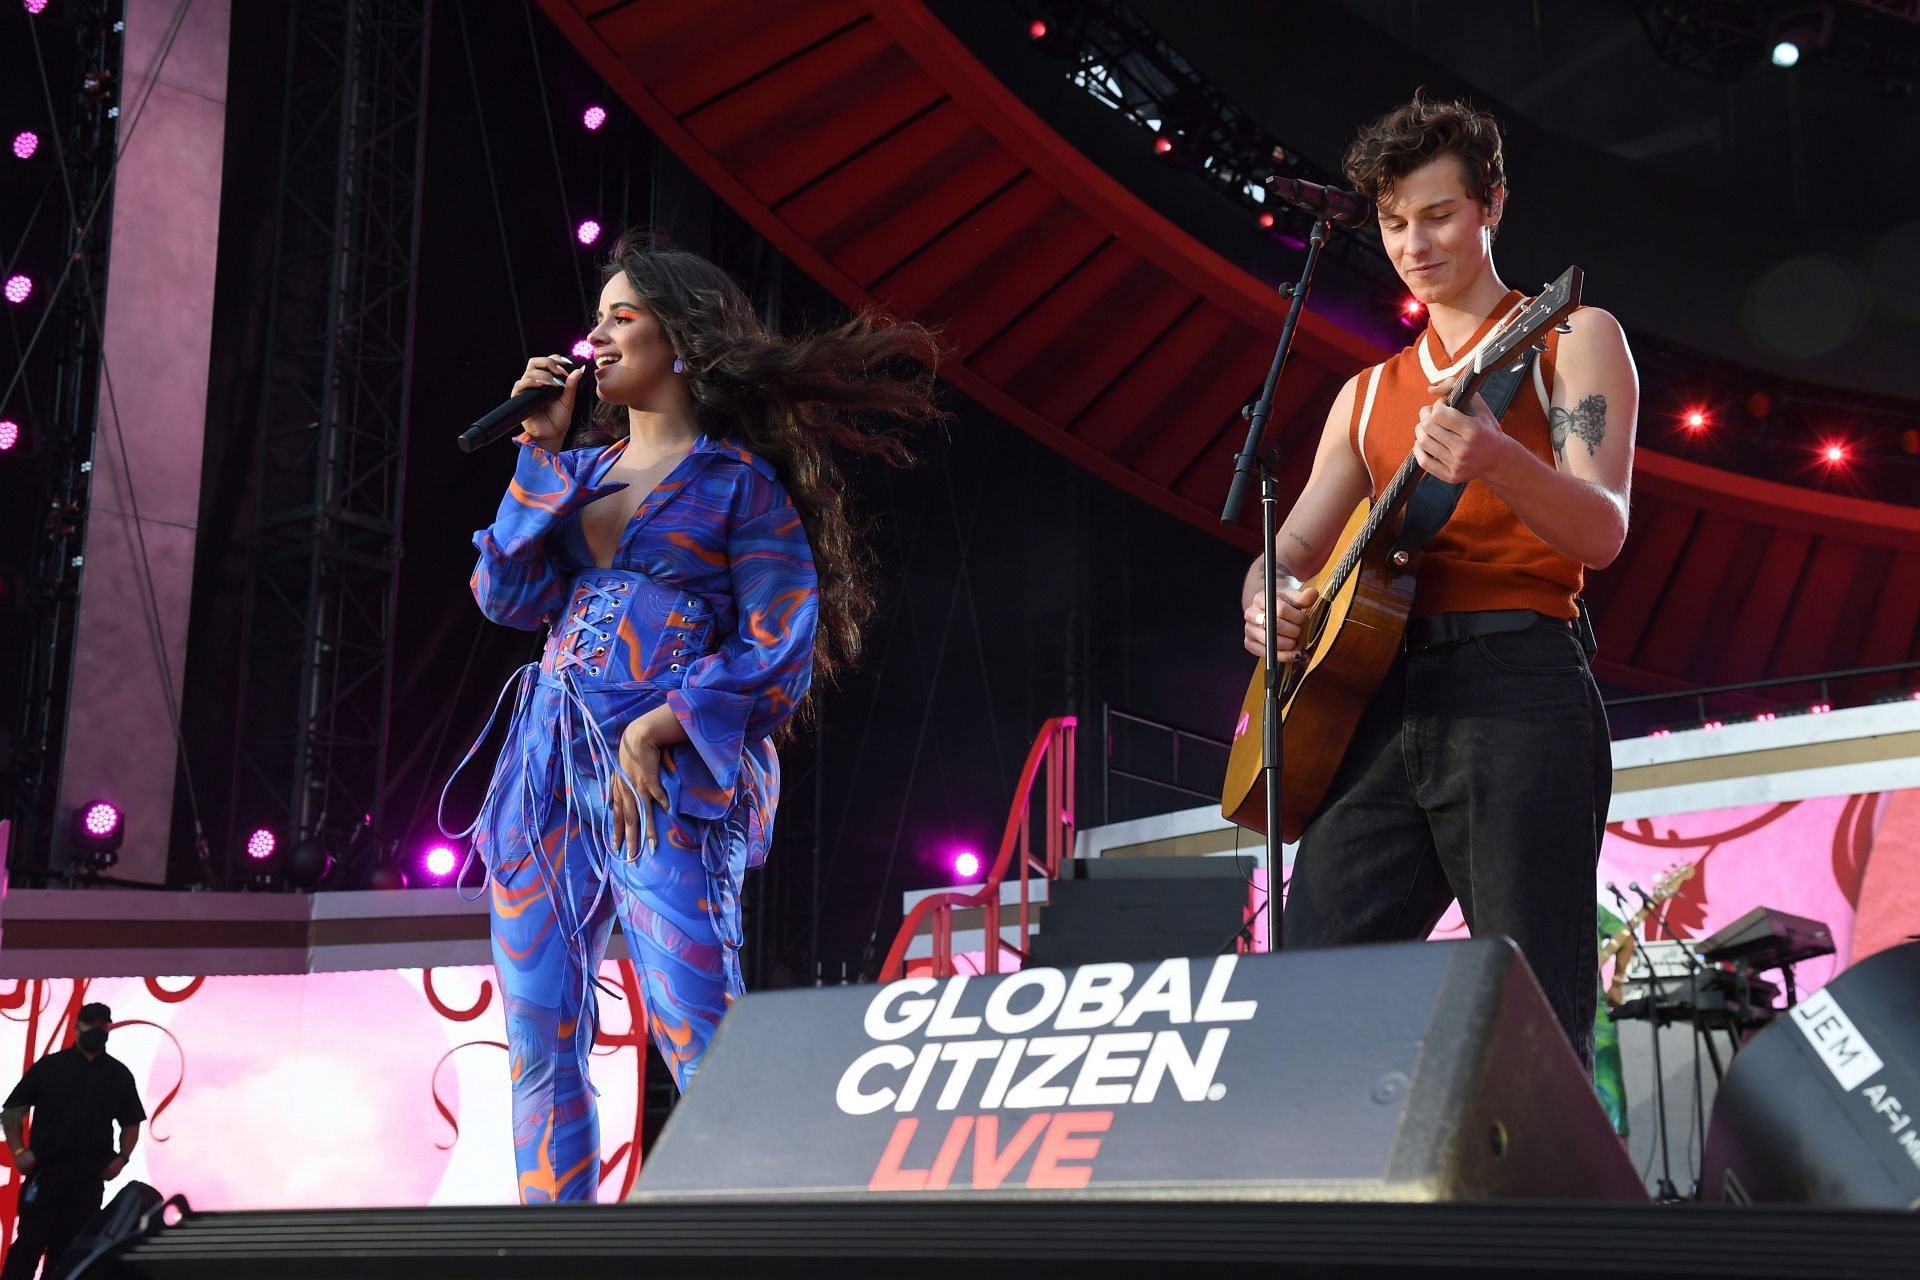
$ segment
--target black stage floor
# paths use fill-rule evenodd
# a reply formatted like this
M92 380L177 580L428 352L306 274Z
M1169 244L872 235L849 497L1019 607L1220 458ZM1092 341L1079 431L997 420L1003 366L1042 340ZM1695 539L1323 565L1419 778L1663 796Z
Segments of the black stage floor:
M1216 1267L1223 1274L1250 1266L1305 1277L1501 1274L1590 1276L1911 1277L1920 1274L1920 1215L1779 1208L1538 1203L1410 1205L1141 1200L750 1201L519 1209L498 1207L203 1214L128 1246L85 1276L286 1280L474 1277L841 1276L890 1269L896 1277L1051 1275L1163 1275Z

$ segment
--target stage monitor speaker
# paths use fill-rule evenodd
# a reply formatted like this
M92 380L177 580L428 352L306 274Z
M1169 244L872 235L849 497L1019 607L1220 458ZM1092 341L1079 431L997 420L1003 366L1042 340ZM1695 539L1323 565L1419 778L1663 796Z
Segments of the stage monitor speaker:
M843 987L748 995L727 1013L700 1071L643 1166L634 1200L962 1195L1419 1201L1557 1198L1645 1200L1646 1193L1523 959L1509 941L1490 940L1032 969L1001 977L911 978L881 987Z
M1702 1191L1704 1198L1740 1202L1785 1202L1841 1207L1920 1209L1920 943L1910 943L1875 954L1849 968L1752 1039L1733 1060L1718 1090L1703 1158Z

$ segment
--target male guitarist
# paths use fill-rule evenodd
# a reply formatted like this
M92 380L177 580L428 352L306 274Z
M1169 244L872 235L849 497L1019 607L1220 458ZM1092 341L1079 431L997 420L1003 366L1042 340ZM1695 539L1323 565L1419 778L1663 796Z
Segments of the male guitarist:
M1445 397L1476 346L1524 303L1498 276L1491 251L1507 198L1499 123L1471 106L1416 97L1361 131L1343 161L1348 180L1376 203L1384 247L1406 287L1426 308L1429 326L1410 347L1348 381L1329 412L1306 486L1278 532L1282 576L1275 642L1282 661L1293 659L1315 591L1297 584L1321 571L1356 504L1379 491L1411 452L1428 476L1466 485L1452 517L1424 548L1403 650L1365 711L1324 802L1300 840L1286 907L1286 945L1314 947L1425 938L1456 896L1473 933L1516 940L1580 1058L1592 1065L1596 972L1594 875L1612 783L1606 718L1574 624L1585 567L1603 568L1617 556L1627 532L1629 476L1639 389L1622 328L1604 310L1577 309L1498 421L1476 395L1468 412L1447 407ZM1264 654L1263 565L1256 560L1241 589L1246 648Z

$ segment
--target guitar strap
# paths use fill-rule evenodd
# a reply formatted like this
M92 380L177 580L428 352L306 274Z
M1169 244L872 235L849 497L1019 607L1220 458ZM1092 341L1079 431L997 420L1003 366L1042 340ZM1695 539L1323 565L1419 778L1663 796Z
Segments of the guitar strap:
M1452 516L1465 485L1443 482L1432 475L1421 473L1405 504L1400 532L1392 548L1394 553L1417 554ZM1503 418L1519 389L1531 375L1537 351L1530 345L1519 363L1495 373L1483 383L1480 393L1496 420Z

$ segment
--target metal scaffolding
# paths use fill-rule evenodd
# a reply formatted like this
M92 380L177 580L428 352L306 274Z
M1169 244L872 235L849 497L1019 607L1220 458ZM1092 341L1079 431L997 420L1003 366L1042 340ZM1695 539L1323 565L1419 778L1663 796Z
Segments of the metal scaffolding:
M70 696L101 377L101 340L93 307L105 294L112 215L112 184L119 127L125 0L97 0L71 8L61 29L74 40L72 115L62 122L59 158L66 171L49 178L38 211L47 226L66 224L57 242L64 268L52 285L48 316L21 367L0 380L32 413L29 424L44 436L43 455L8 501L18 501L22 523L30 524L23 581L0 605L23 613L22 644L7 665L18 692L14 725L16 760L0 764L1 815L15 822L7 853L10 867L29 877L46 872L53 860L62 761Z
M253 518L249 540L229 831L238 829L238 807L253 797L285 798L277 816L290 842L310 838L336 843L358 829L381 830L391 693L420 222L431 0L295 0L290 15L273 263L269 280L267 367L257 425Z

